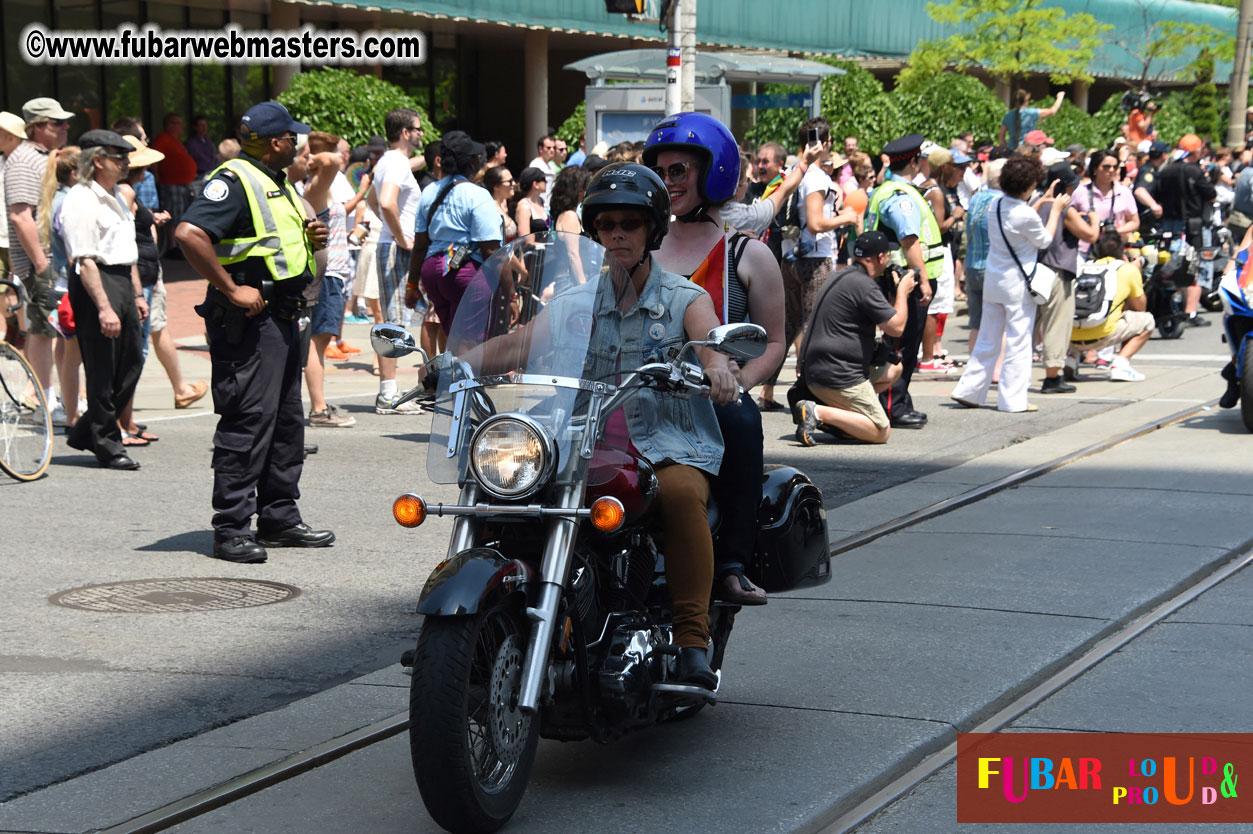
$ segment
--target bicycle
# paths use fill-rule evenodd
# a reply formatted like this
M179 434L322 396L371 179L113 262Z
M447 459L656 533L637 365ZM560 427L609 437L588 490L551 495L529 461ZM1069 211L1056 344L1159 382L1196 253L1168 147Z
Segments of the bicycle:
M19 482L33 481L44 474L50 462L53 430L51 416L43 391L33 370L23 355L5 341L0 343L0 469ZM25 304L27 297L25 288L18 279L2 279L0 283L0 297L15 296L15 303L4 302L7 314L12 315Z

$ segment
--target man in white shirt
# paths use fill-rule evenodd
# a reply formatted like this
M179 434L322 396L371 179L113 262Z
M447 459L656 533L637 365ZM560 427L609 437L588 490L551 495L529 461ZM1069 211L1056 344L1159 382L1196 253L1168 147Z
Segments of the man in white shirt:
M556 141L553 135L545 135L537 141L537 156L529 163L528 167L535 167L545 172L547 187L541 198L546 209L548 208L554 182L559 169L554 161L556 154Z
M138 259L134 219L116 185L128 175L130 146L121 135L109 130L89 130L80 137L79 182L67 194L63 207L65 245L70 264L68 288L83 359L88 410L66 434L69 447L94 453L103 467L121 470L138 470L140 464L127 456L117 419L119 410L132 399L143 367L141 323L149 314L136 266Z
M818 291L835 269L836 262L834 245L837 227L856 225L858 214L851 209L843 207L842 193L825 168L837 169L846 161L838 154L832 155L829 123L824 118L818 117L807 121L801 126L800 141L807 146L812 132L816 130L822 152L816 163L808 166L798 190L798 211L801 228L800 240L794 251L796 273L802 288L803 308L802 321L809 322Z
M418 111L399 107L387 113L384 126L389 148L374 167L374 186L377 197L378 213L383 222L376 253L380 298L385 322L395 324L404 324L403 285L408 273L413 244L416 213L420 195L417 183L410 167L410 157L421 142L424 133ZM378 414L400 414L421 413L421 408L414 403L397 404L396 358L378 356L380 383L375 409Z

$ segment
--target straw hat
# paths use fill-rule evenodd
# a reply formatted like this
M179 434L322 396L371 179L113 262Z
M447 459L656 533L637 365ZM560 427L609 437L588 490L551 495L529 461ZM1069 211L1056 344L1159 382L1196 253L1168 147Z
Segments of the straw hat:
M147 147L136 137L126 134L125 139L134 149L129 155L129 164L131 168L136 168L149 166L163 160L166 156L161 152Z

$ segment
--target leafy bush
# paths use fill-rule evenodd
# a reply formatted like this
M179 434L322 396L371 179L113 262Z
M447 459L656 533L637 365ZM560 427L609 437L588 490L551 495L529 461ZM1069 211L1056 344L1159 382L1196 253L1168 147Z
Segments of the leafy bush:
M579 146L579 138L586 128L586 100L579 103L571 114L556 130L556 136L566 142L572 155ZM590 147L586 150L590 153Z
M1225 132L1220 117L1217 88L1213 82L1214 60L1212 53L1203 50L1194 63L1198 82L1191 92L1191 107L1189 113L1197 134L1219 142L1223 140Z
M930 78L916 79L913 83L893 90L889 95L896 103L903 121L903 133L917 132L944 146L961 133L968 130L974 133L976 141L993 140L1006 107L996 95L974 76L947 72Z
M749 142L758 147L769 142L777 142L790 150L796 147L801 124L809 118L809 111L804 108L772 108L757 110L755 124L746 132L745 139ZM810 88L806 85L768 84L761 89L763 93L769 95L777 95L808 92Z
M286 106L297 120L310 124L314 129L337 134L354 146L367 143L371 136L383 135L385 115L391 110L403 107L419 111L425 132L424 142L439 140L441 135L422 106L399 86L370 75L364 75L345 68L322 68L296 74L289 89L278 96L278 101Z
M1077 143L1089 148L1105 147L1120 133L1119 128L1121 121L1114 125L1112 133L1106 130L1105 123L1075 106L1069 100L1065 100L1056 114L1041 121L1040 126L1055 142L1055 147L1062 148ZM1033 102L1032 107L1043 108L1052 106L1054 99L1050 99ZM1120 117L1123 112L1119 109Z
M822 115L830 122L834 146L840 149L844 137L851 135L858 137L860 146L865 152L876 152L884 145L905 134L905 123L896 103L884 90L877 78L853 62L818 57L819 61L845 70L847 74L828 77L822 83ZM796 147L798 137L794 134L784 146Z

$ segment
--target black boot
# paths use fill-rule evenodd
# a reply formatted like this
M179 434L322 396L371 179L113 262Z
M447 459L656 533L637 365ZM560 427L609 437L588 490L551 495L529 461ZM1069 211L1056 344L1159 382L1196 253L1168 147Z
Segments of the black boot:
M685 647L680 649L678 664L678 677L680 682L697 686L712 691L717 687L718 680L716 675L708 664L706 649Z
M1219 401L1220 408L1228 409L1235 407L1239 401L1240 395L1240 388L1239 381L1236 377L1234 363L1228 363L1219 374L1227 381L1227 388Z

